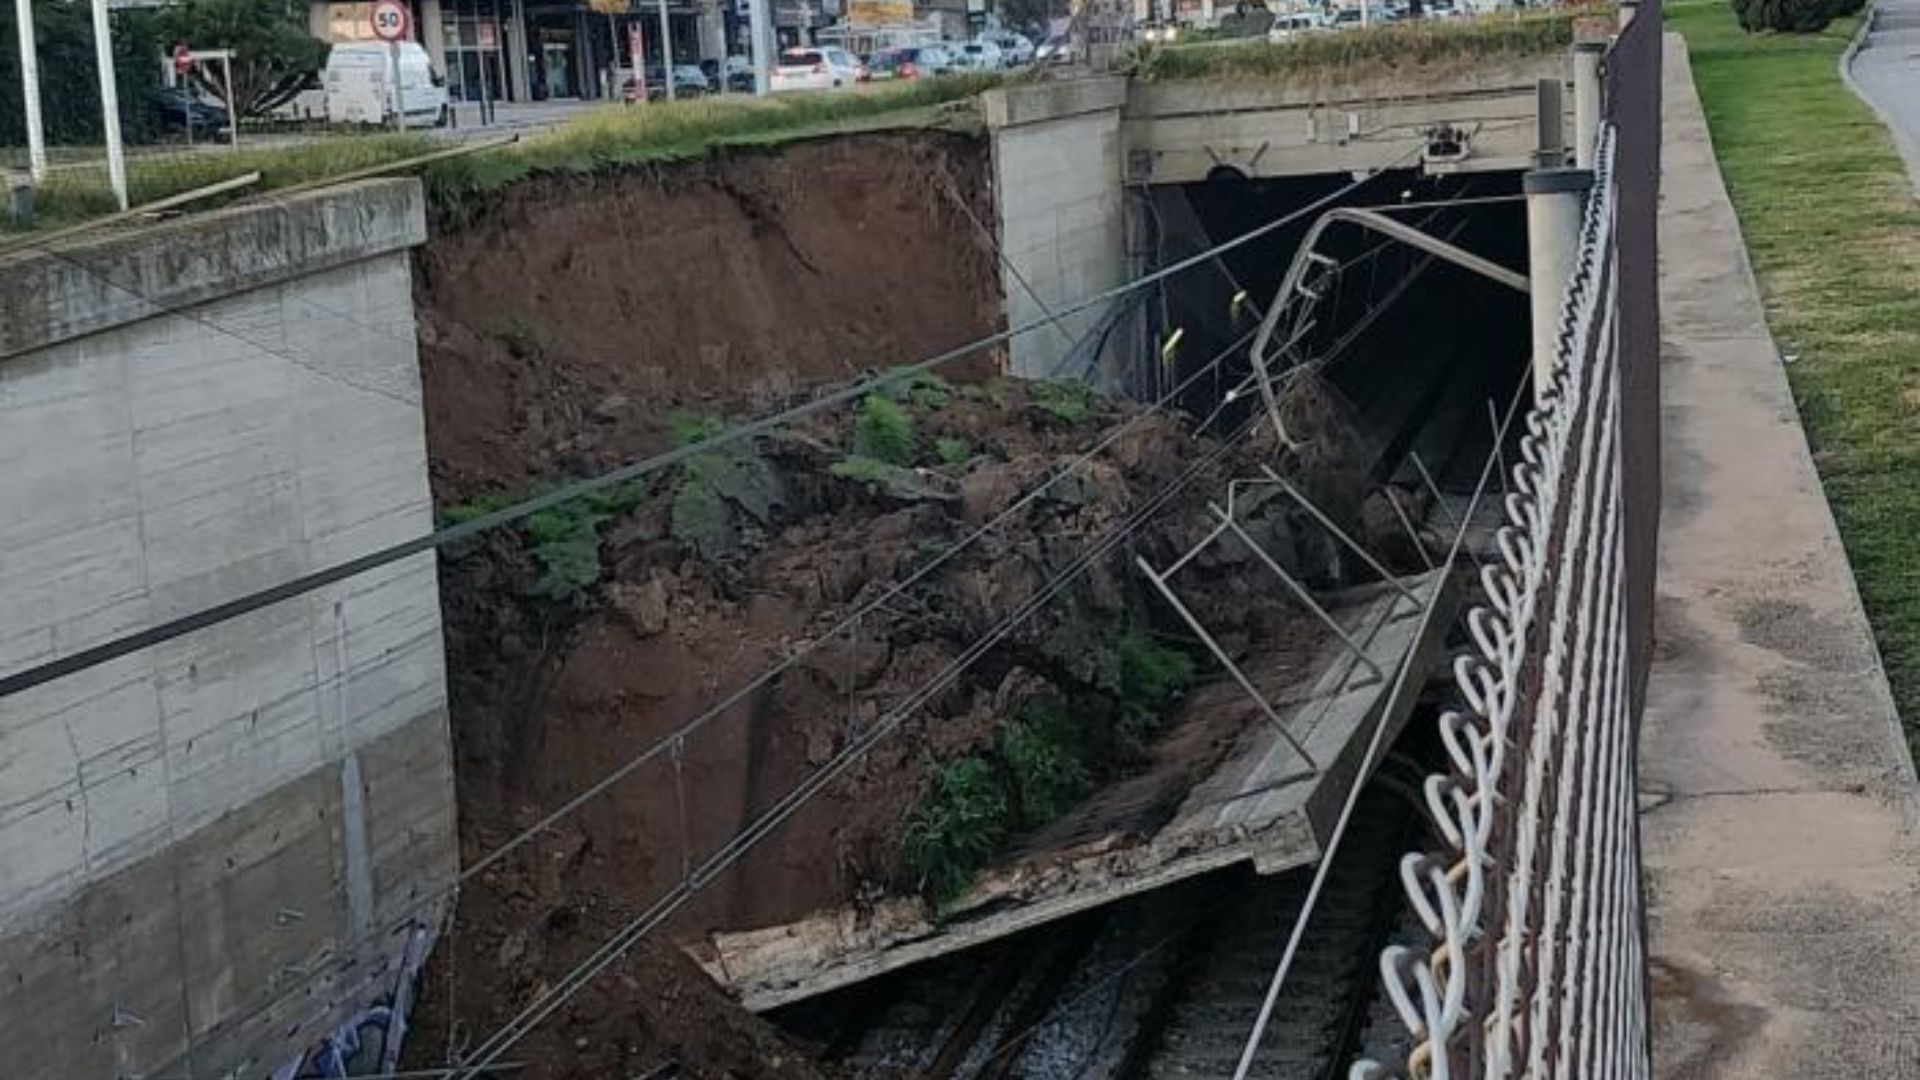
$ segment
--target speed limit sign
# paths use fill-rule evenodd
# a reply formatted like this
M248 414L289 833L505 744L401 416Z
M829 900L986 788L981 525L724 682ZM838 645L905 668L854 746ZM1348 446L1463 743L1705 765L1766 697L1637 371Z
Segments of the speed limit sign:
M381 41L398 42L410 38L410 10L404 0L377 0L371 7L370 16L371 26L374 36Z

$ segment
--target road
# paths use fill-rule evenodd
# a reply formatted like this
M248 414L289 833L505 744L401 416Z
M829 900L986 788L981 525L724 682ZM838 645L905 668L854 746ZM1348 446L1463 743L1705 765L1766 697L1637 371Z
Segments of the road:
M1857 91L1877 109L1893 132L1916 186L1920 186L1920 0L1879 0L1872 30L1852 61L1850 74Z

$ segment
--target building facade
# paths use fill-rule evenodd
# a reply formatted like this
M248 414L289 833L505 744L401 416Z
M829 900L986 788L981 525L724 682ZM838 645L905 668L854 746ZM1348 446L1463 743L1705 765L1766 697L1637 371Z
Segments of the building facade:
M594 9L582 0L412 0L414 37L427 49L436 70L445 77L453 101L529 101L603 98L618 94L621 83L633 67L632 44L636 27L648 65L661 63L659 5L653 0L630 0L614 13ZM674 64L689 64L725 56L732 38L730 13L723 0L665 0ZM370 0L315 0L310 9L310 30L315 36L333 43L373 40Z

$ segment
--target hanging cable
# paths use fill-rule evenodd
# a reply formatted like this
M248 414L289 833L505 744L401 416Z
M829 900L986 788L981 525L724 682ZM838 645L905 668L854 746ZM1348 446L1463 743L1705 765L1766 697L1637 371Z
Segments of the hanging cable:
M0 677L0 699L303 594L388 564L507 525L581 496L656 473L693 458L771 431L902 382L1185 271L1326 208L1381 174L1376 171L1295 210L1198 254L1053 311L1050 317L1032 320L892 370L842 386L803 403L731 427L697 443L677 447L488 513L127 635ZM1419 152L1417 146L1386 168L1395 167Z

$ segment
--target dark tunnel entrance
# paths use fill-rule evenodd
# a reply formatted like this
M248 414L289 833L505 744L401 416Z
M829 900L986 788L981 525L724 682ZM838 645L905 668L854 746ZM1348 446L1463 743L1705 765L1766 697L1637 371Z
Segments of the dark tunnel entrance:
M1526 387L1530 335L1526 294L1375 232L1343 223L1324 232L1315 250L1326 258L1310 276L1309 314L1292 337L1291 363L1310 364L1353 410L1376 448L1375 480L1408 482L1415 457L1448 493L1471 491L1492 446L1497 415ZM1384 173L1356 186L1346 174L1253 181L1228 172L1205 183L1150 188L1140 199L1154 265L1165 266L1331 197L1334 205L1395 209L1394 218L1519 272L1527 268L1526 220L1518 173L1430 176L1409 170ZM1158 358L1158 392L1195 380L1178 400L1186 410L1204 416L1247 371L1244 346L1319 210L1222 254L1205 267L1169 277L1149 300L1148 321L1159 343L1179 332L1177 348ZM1244 395L1228 408L1253 408L1258 396Z

